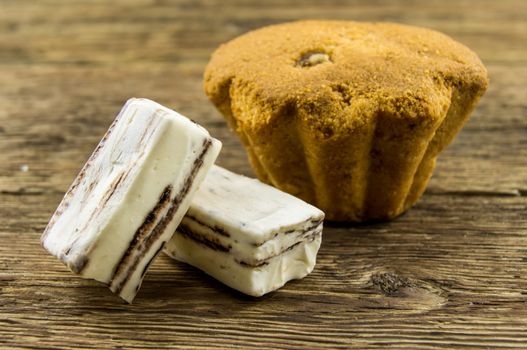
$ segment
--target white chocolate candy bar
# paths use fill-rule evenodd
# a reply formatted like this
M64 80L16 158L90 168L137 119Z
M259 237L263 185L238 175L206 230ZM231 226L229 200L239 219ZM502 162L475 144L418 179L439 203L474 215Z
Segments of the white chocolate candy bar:
M134 299L150 263L172 235L188 208L192 197L219 153L221 143L210 136L205 129L183 116L150 100L142 99L129 99L67 192L48 225L41 239L44 248L63 262L74 272L85 278L91 278L109 285L110 289L129 303Z
M165 247L164 252L175 259L189 263L229 286L242 292L254 296L260 296L281 287L289 280L303 278L312 271L316 262L316 256L320 246L324 213L299 199L253 179L233 173L217 166L213 166L194 197L189 210L174 235Z

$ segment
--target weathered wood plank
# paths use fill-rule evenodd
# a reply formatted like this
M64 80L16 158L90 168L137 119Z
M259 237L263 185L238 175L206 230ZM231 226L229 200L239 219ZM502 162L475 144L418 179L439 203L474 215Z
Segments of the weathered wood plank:
M0 191L8 192L25 191L64 191L98 142L126 99L132 96L148 97L172 107L202 124L225 143L219 163L242 173L251 174L245 155L237 139L228 129L219 114L207 100L202 91L202 67L161 64L153 67L62 67L34 66L30 74L26 68L0 69L0 74L11 83L0 86L0 105L4 106L0 113L0 150L9 151L3 159L4 164L0 171ZM527 158L527 122L525 115L527 104L522 95L522 87L527 84L527 69L523 67L508 67L501 65L489 65L492 86L465 128L450 148L440 157L436 173L430 184L431 191L503 192L513 194L527 190L527 168L523 160ZM27 173L21 172L20 167L25 164L30 167Z
M523 1L490 1L466 2L434 0L425 2L419 1L410 1L399 3L387 0L373 2L363 1L304 1L298 0L287 2L272 0L264 4L254 1L228 1L215 0L198 3L190 1L113 1L111 7L103 0L86 2L77 0L67 2L47 0L37 2L10 0L1 3L0 23L4 23L0 41L3 47L0 63L29 63L42 62L54 64L68 63L89 64L125 64L136 61L148 62L171 61L206 61L212 47L248 30L274 23L306 18L327 18L351 20L393 21L431 27L449 34L463 42L469 43L487 61L524 62L526 55L525 45L516 45L526 39L527 25L525 18L527 4Z
M370 343L424 346L441 344L451 346L520 345L527 316L525 301L527 267L524 263L527 255L527 219L523 214L527 208L523 197L488 198L459 196L428 195L408 214L391 223L350 227L327 227L316 271L305 280L294 282L277 292L258 300L235 293L197 270L163 257L155 262L134 305L125 305L98 284L72 276L61 264L45 254L38 244L39 233L45 221L37 220L17 234L9 224L1 228L4 238L17 238L17 245L0 246L1 265L9 272L0 275L2 312L9 327L0 329L5 335L16 334L19 341L27 342L42 337L39 343L43 346L94 344L101 347L106 336L129 345L158 340L183 344L231 345L237 342L245 347L278 347L287 340L288 347L313 344L329 348ZM2 217L10 217L9 209L17 205L20 216L27 217L37 208L44 212L54 201L53 196L4 196L5 201L0 210ZM32 335L24 334L29 328Z

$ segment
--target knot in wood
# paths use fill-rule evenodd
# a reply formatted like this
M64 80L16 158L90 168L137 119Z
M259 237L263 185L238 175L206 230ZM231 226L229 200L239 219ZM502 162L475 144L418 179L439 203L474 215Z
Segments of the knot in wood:
M388 296L396 293L402 288L411 286L410 281L406 278L390 272L380 273L375 274L371 277L371 281L374 286L380 290L383 294Z

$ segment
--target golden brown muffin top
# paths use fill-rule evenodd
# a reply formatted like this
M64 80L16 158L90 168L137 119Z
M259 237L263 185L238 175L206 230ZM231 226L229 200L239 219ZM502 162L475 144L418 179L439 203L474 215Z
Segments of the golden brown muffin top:
M389 23L374 23L339 21L300 21L265 27L245 34L221 46L214 52L205 72L205 90L210 99L225 113L231 114L231 100L240 96L251 103L256 104L261 113L233 113L238 122L254 128L265 126L273 118L283 117L284 113L292 113L309 119L311 127L325 137L347 132L363 119L380 112L396 117L415 118L440 117L448 107L453 89L469 90L474 98L484 94L488 83L486 70L476 54L466 47L443 34L428 29Z

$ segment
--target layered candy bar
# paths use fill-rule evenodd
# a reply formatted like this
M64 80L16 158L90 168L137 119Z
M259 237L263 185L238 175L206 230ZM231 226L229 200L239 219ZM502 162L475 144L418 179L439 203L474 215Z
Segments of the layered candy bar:
M139 288L150 263L170 238L190 205L190 200L218 155L221 145L219 141L211 137L205 129L178 113L147 99L129 99L65 195L44 232L41 239L44 248L58 258L74 272L85 278L95 279L108 285L112 291L128 302L132 302Z
M321 240L324 213L299 199L253 179L236 174L217 166L213 166L194 197L188 211L171 240L167 244L163 252L176 259L197 267L218 280L235 289L252 296L260 296L282 287L288 280L303 278L313 270Z

